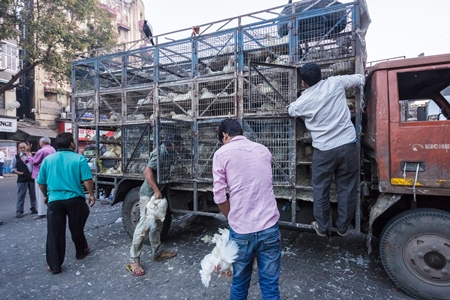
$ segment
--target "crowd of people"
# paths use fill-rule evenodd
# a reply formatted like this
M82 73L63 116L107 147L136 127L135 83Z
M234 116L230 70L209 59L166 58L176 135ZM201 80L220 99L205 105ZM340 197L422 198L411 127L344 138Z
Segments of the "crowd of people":
M238 257L233 264L233 276L229 299L246 299L251 279L253 259L257 261L260 287L263 299L280 299L279 282L281 263L281 239L278 224L280 215L272 186L272 154L266 146L246 139L238 119L223 119L217 129L218 140L223 144L214 154L212 170L214 201L228 221L230 237L239 247ZM336 224L338 234L344 236L348 233L355 211L356 204L358 169L358 147L355 130L346 101L346 90L364 85L364 76L359 74L330 77L322 80L321 69L317 64L308 63L298 70L299 83L305 88L298 99L287 107L290 116L302 118L312 137L313 155L312 159L313 211L315 220L311 225L319 236L325 236L330 227L330 204L329 193L331 182L335 179L338 197L338 216ZM94 187L91 171L84 156L74 152L75 146L72 133L60 133L56 138L57 151L50 144L50 139L43 136L40 140L40 150L33 156L30 152L30 145L24 142L19 143L19 152L12 161L12 172L17 175L17 195L16 218L22 218L24 211L24 201L27 190L30 196L30 211L39 219L47 217L46 257L49 271L55 274L60 273L64 262L66 218L76 250L76 259L81 259L90 253L90 247L84 234L84 227L89 214L89 207L95 204ZM133 276L146 275L140 261L144 239L149 234L153 260L158 261L175 257L177 252L162 250L160 236L162 228L162 219L153 217L149 202L159 200L164 214L167 207L165 196L166 186L156 181L158 168L162 177L168 176L176 152L181 150L183 143L181 135L172 135L152 151L143 174L144 179L139 196L140 218L134 233L130 250L130 258L126 268ZM81 181L89 194L88 205ZM0 150L0 167L4 163Z

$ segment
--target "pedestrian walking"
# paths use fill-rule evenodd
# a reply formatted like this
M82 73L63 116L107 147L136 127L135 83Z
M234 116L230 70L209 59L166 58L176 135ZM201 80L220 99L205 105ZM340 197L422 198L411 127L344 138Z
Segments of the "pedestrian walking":
M162 250L160 237L163 224L160 219L150 218L149 215L152 212L147 208L147 204L154 195L155 200L164 198L163 192L166 185L157 183L157 175L158 149L156 148L151 152L150 157L144 172L145 179L140 189L140 197L139 201L140 213L140 218L134 232L130 253L130 263L126 265L126 269L134 276L141 276L146 274L140 263L140 259L143 243L146 236L150 235L150 240L153 258L154 262L172 258L176 256L176 252ZM170 168L176 158L176 154L182 147L182 137L179 135L168 135L160 146L160 173L162 180L167 180L170 173ZM167 209L167 204L164 208ZM165 214L165 211L161 214Z
M52 154L57 151L51 146L51 142L50 138L44 136L40 138L39 142L40 148L33 157L29 151L27 154L27 158L26 162L28 162L32 167L32 178L35 180L37 177L42 163L45 157ZM39 185L35 181L35 186L37 206L38 215L32 219L41 219L46 217L47 211L47 206L44 202L44 196L40 190Z
M347 104L346 91L364 85L365 77L359 74L338 76L332 76L322 81L321 69L316 63L308 63L298 70L298 75L306 88L298 99L289 106L288 111L290 116L303 118L307 129L311 131L313 151L312 165L313 211L316 220L311 223L318 236L325 236L330 226L330 200L329 193L331 182L335 178L338 198L338 217L336 221L337 233L342 236L347 235L352 220L355 213L357 192L357 182L359 174L358 167L359 149L356 143L356 131L351 119L351 115Z
M12 160L11 167L12 173L17 174L17 193L16 214L16 218L22 218L24 213L24 205L27 189L29 194L30 200L30 210L32 214L37 214L36 204L36 200L35 185L34 180L31 175L32 168L30 164L26 162L27 158L27 154L29 151L29 146L24 141L18 144L19 149L19 153L14 156Z
M89 206L86 203L86 198L81 183L82 181L89 194L89 203L91 207L95 204L94 187L92 179L92 174L85 157L75 152L75 145L72 133L59 133L56 138L57 152L46 157L42 163L37 180L40 189L44 196L44 203L48 205L47 214L47 228L46 257L48 268L53 274L57 274L61 272L65 256L66 232L66 219L68 219L70 233L76 249L76 259L82 259L89 254L90 248L84 233L84 227L90 212Z
M218 126L218 138L224 145L216 151L213 157L213 174L214 182L213 186L214 200L228 221L230 229L230 240L234 240L239 248L238 258L233 264L233 276L230 296L230 300L247 299L248 291L251 279L253 258L256 257L258 266L259 283L263 300L275 300L280 299L279 282L281 259L281 240L278 222L280 216L273 190L272 181L272 156L269 150L263 145L251 141L246 138L238 121L231 119L225 119Z
M4 178L3 174L3 170L5 154L1 149L0 152L0 179Z

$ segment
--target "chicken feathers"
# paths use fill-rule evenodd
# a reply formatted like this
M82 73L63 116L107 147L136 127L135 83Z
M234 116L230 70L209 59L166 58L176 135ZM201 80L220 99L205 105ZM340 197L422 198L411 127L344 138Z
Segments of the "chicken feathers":
M211 239L205 239L205 243L210 241L215 244L215 246L212 251L203 258L201 262L201 269L199 272L201 276L201 280L205 287L208 287L211 279L211 274L214 272L220 275L230 276L232 273L232 264L234 263L238 256L239 247L233 240L229 240L229 229L219 229L219 234L215 234Z
M146 211L145 215L146 215L148 219L147 221L149 222L153 222L157 220L164 221L168 205L167 200L164 198L160 199L156 199L153 195L150 200L146 205Z

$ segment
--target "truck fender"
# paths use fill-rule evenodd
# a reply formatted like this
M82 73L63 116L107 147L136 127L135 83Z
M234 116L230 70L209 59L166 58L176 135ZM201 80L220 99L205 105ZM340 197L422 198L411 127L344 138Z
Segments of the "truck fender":
M369 255L372 251L371 242L373 236L372 231L372 227L377 218L381 216L382 214L396 203L401 199L401 195L395 194L384 194L384 193L379 195L377 200L370 210L369 226L366 245L368 250Z
M117 185L117 187L111 205L114 205L118 203L122 202L128 193L130 191L134 188L142 185L143 181L144 180L138 179L122 179Z

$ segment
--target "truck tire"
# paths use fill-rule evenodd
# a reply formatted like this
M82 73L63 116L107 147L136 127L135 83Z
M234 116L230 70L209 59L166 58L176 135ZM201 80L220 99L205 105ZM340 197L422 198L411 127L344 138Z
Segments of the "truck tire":
M385 270L396 285L410 295L419 299L449 299L450 291L450 213L442 210L426 208L420 208L401 213L387 223L382 232L380 243L380 252L381 260Z
M125 231L127 232L130 237L133 237L134 231L140 217L139 198L139 193L140 187L136 187L129 191L123 201L122 208L122 219ZM166 215L163 225L161 236L161 240L167 238L171 224L172 218L172 212L168 208ZM149 244L149 238L148 236L144 239L144 243Z

